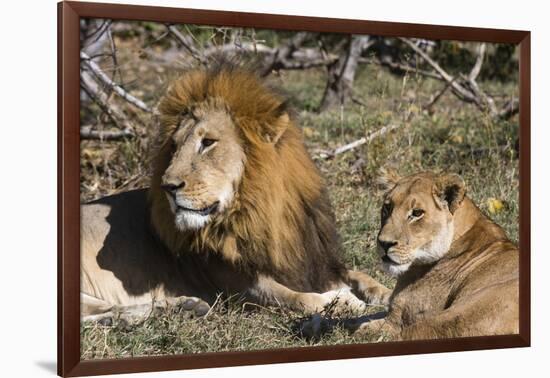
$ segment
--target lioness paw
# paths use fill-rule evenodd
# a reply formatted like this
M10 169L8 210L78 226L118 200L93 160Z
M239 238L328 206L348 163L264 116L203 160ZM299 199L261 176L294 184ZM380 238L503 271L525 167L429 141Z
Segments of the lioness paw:
M381 305L385 306L389 305L390 298L393 291L381 285L379 286L373 287L363 292L364 297L366 303L373 305Z

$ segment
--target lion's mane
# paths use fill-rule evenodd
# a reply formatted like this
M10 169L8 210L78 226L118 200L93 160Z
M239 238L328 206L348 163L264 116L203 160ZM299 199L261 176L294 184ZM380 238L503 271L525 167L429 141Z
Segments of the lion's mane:
M340 278L344 269L339 257L340 249L334 219L323 180L305 148L300 131L288 113L283 96L269 86L252 71L233 64L220 64L213 68L197 68L186 72L171 85L158 107L158 129L153 156L153 176L150 193L152 225L161 241L175 254L190 253L216 253L249 274L270 274L289 287L304 290L322 291ZM177 127L180 117L194 107L206 103L223 104L237 127L246 157L243 175L232 205L201 230L182 232L176 229L173 217L160 186L161 177L170 159L169 149L162 147Z

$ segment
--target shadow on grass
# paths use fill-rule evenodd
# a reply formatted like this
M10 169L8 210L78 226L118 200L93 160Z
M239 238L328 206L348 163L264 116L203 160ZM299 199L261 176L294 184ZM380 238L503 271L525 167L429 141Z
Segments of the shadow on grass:
M345 318L334 318L329 315L315 314L305 318L298 319L292 327L297 336L312 341L317 341L324 335L331 332L336 327L342 327L351 333L352 333L362 324L375 320L382 319L387 315L387 311L382 311L373 314L365 315L359 317Z

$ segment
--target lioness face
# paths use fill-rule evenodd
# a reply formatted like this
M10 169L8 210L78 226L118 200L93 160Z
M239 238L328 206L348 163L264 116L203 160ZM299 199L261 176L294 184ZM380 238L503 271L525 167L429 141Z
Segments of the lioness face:
M421 173L401 179L395 179L386 192L381 212L381 228L378 235L378 252L381 257L383 268L392 275L398 275L404 272L413 264L425 264L437 261L448 251L453 239L453 214L464 197L464 183L458 176L454 175L435 176L428 173Z
M228 112L222 109L198 108L184 116L166 147L171 149L171 159L162 177L161 186L164 190L171 209L175 216L176 226L181 230L199 229L203 227L231 204L241 180L245 160L245 156L237 130Z

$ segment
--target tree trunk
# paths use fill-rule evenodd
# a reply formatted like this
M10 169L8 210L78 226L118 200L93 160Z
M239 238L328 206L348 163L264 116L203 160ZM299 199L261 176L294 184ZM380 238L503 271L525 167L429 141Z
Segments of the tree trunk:
M350 96L353 87L353 83L359 59L362 54L369 44L369 36L354 36L350 38L344 51L336 62L328 66L328 76L326 88L318 111L323 111L338 106L343 105Z

